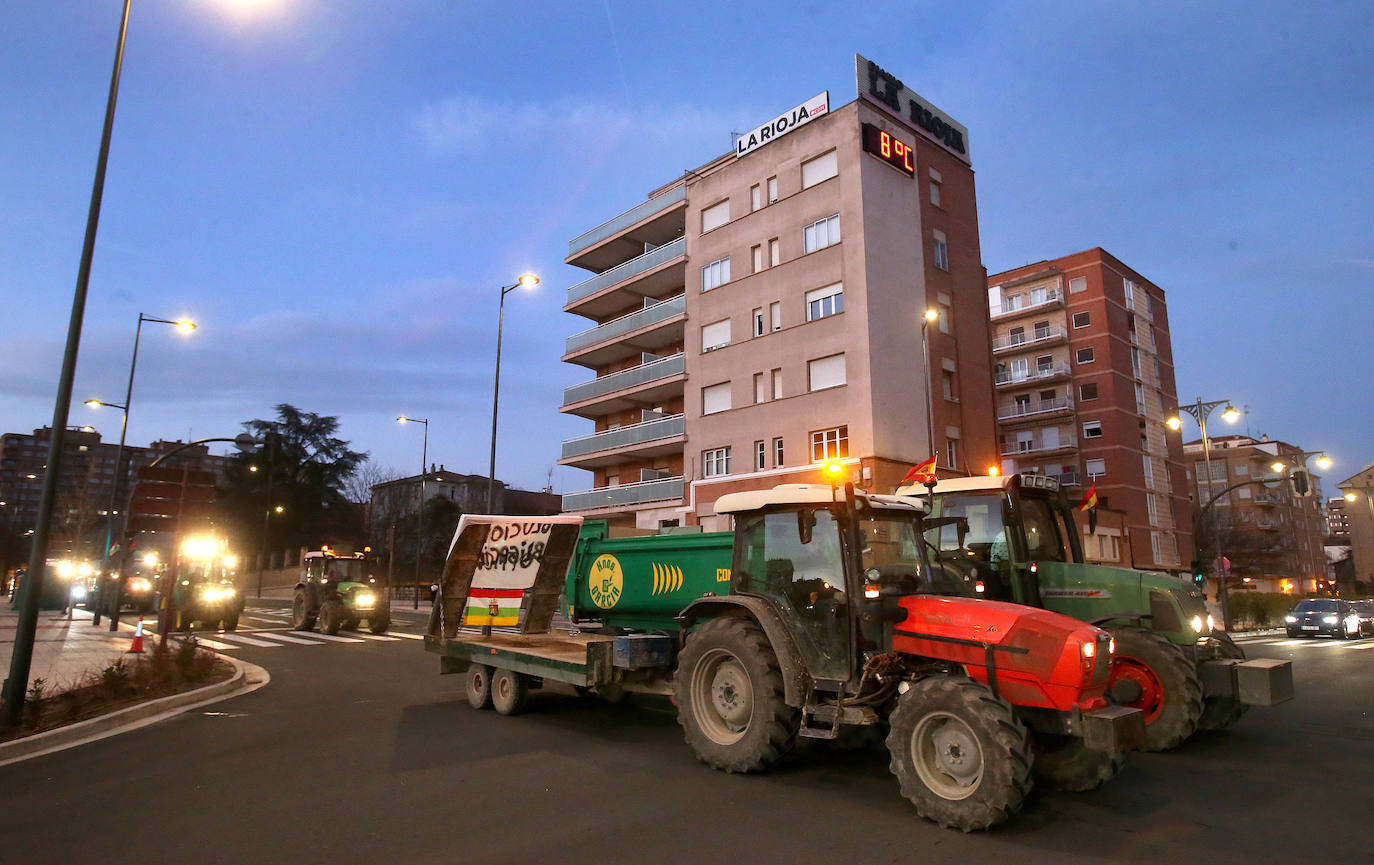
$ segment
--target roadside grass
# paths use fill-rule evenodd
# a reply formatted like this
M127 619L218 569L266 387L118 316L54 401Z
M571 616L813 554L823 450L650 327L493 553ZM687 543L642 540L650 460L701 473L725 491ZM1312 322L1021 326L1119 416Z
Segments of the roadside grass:
M58 691L42 678L33 679L27 692L21 724L12 728L0 728L0 742L9 741L86 720L140 703L226 680L234 675L235 667L210 651L200 648L193 636L189 637L174 648L154 648L146 654L121 657L102 669L89 671L70 688Z

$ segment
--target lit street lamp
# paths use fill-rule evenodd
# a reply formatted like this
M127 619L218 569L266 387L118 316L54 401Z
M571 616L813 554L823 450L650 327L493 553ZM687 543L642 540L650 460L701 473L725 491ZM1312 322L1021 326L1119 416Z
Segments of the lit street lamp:
M1207 487L1210 492L1213 483L1210 458L1210 444L1207 432L1207 419L1217 408L1225 406L1221 417L1229 424L1234 424L1240 417L1240 413L1229 400L1205 402L1199 397L1194 405L1180 405L1177 411L1189 413L1199 425L1203 447L1205 471L1207 476ZM1218 573L1218 601L1222 611L1223 628L1229 631L1230 623L1228 608L1227 575L1223 564L1219 533L1214 531L1215 562ZM1182 420L1177 414L1166 419L1166 425L1171 429L1177 431L1182 427Z
M504 301L506 294L517 288L532 288L539 284L539 278L533 274L527 273L520 276L515 284L501 288L498 310L498 329L495 374L489 472L486 509L489 514L494 512L494 491L497 433L497 420L499 397L499 383Z
M417 610L421 581L421 556L423 544L424 509L428 469L427 456L427 440L429 419L411 418L405 415L401 415L396 418L398 423L404 424L409 422L420 423L425 426L422 447L422 462L420 478L420 498L418 511L415 592L413 606Z

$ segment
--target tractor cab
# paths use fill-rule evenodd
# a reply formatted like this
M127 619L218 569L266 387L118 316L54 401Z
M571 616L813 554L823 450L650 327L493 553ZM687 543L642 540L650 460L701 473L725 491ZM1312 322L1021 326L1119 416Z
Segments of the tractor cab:
M334 635L340 630L356 630L365 619L372 633L383 634L390 626L390 606L385 587L379 583L376 573L376 563L366 552L346 554L325 547L320 550L304 553L302 579L297 583L293 605L293 626L299 630L312 630L319 621L321 631Z

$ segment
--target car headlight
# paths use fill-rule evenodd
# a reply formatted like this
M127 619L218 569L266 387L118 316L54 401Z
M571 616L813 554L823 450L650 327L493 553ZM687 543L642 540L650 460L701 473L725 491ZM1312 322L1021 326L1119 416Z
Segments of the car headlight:
M1284 620L1288 623L1297 623L1297 617L1292 615L1286 615Z
M73 585L70 593L72 598L76 600L84 600L87 596L87 588L83 585Z
M375 595L368 593L359 593L354 596L354 604L358 607L372 607L376 601Z
M1340 618L1336 615L1328 615L1323 617L1322 621L1326 624L1331 625L1337 624Z

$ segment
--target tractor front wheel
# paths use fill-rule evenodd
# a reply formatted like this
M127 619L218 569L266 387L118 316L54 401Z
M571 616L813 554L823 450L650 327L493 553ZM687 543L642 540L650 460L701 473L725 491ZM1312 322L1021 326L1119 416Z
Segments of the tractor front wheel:
M368 622L368 629L373 634L380 635L385 633L389 628L391 623L389 616L385 617L369 617Z
M1036 739L1034 752L1033 776L1036 782L1051 789L1067 792L1085 792L1093 790L1115 777L1126 764L1125 754L1095 751L1088 749L1081 738L1065 736L1044 736Z
M986 686L961 676L936 676L916 682L899 700L889 719L891 729L887 741L893 774L898 778L903 796L912 802L920 815L944 827L968 831L985 829L1005 821L1019 810L1032 785L1031 774L1032 755L1027 729L1015 718L1010 705L992 694Z
M761 627L751 620L735 616L709 620L688 636L674 679L674 696L686 741L701 762L727 772L756 772L777 763L794 743L799 723L799 712L785 702L783 681L777 657Z
M1233 697L1207 697L1204 702L1204 707L1198 723L1198 730L1224 730L1234 725L1249 709L1248 705ZM1218 656L1224 659L1245 660L1245 652L1225 633L1214 633L1213 638L1219 641Z
M319 623L321 632L330 635L336 635L344 623L345 619L345 612L342 604L337 601L326 601L321 608L319 616Z
M1136 627L1111 628L1116 645L1108 691L1130 692L1130 699L1121 700L1122 705L1141 709L1145 714L1146 734L1144 751L1164 751L1177 747L1196 731L1203 708L1202 686L1196 667L1182 649L1161 633Z
M294 630L303 631L308 631L314 628L316 620L316 613L310 610L305 592L297 590L294 597L292 611L292 624Z

